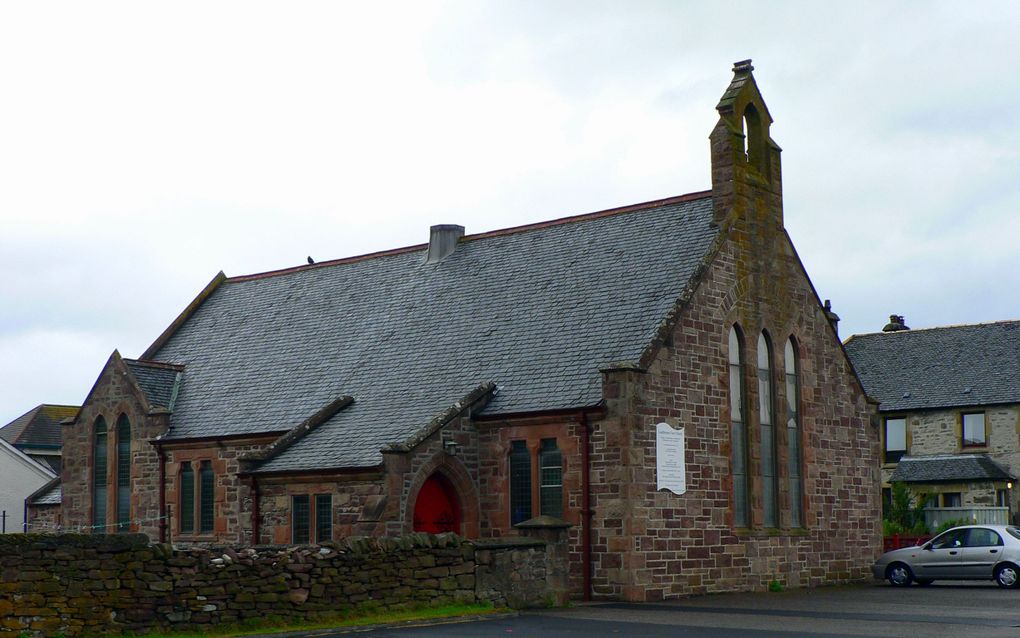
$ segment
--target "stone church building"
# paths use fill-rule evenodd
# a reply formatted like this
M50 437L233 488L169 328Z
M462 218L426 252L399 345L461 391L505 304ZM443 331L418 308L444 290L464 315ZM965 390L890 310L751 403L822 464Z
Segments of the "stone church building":
M56 519L63 529L140 532L171 543L315 543L344 536L449 530L473 538L514 535L514 524L543 515L568 522L572 588L577 596L653 600L712 591L760 589L776 580L791 588L863 578L880 545L879 440L871 406L784 228L779 147L770 136L771 118L746 61L736 64L711 134L712 190L471 236L457 225L433 226L428 244L246 276L217 276L137 360L111 355L77 417L63 425L64 458Z

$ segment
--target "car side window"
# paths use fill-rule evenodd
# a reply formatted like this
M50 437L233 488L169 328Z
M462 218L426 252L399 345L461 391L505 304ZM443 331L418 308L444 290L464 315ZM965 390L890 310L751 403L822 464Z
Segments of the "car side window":
M962 546L967 530L952 530L935 539L932 543L931 548L934 549L944 549L958 547Z
M971 547L999 546L1003 545L1002 539L995 531L984 528L973 528L969 530L967 538L966 546Z

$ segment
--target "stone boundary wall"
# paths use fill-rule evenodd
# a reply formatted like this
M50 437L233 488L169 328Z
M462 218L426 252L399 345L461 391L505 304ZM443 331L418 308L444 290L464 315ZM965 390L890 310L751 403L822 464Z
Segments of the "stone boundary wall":
M0 631L40 636L60 633L69 636L115 632L143 632L151 630L199 630L212 625L270 616L300 621L313 620L351 610L395 610L452 603L491 603L496 606L524 607L562 604L566 602L565 551L539 538L517 538L485 542L469 541L452 534L435 535L416 533L392 538L353 537L320 546L195 549L174 550L170 545L150 544L144 535L9 535L0 537Z

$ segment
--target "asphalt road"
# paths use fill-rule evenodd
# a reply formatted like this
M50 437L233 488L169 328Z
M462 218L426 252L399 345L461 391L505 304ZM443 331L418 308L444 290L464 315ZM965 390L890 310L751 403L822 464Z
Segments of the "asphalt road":
M991 583L937 584L927 587L894 588L882 584L773 593L714 595L664 603L642 604L614 603L582 604L566 609L526 612L517 616L425 626L367 629L357 630L357 636L374 638L501 637L525 638L568 637L573 638L632 637L700 637L739 636L744 637L875 636L996 638L1002 636L1020 638L1020 590L1002 590ZM351 632L316 632L316 636L351 636Z

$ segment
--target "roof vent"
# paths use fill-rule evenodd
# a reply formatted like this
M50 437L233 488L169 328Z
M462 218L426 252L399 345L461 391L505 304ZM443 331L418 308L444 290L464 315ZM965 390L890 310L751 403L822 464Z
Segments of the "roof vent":
M889 323L882 328L882 332L892 332L910 330L910 328L905 325L904 317L900 315L890 315Z
M454 252L460 238L464 235L465 229L462 225L444 224L442 225L434 225L430 227L430 238L426 263L438 263Z

